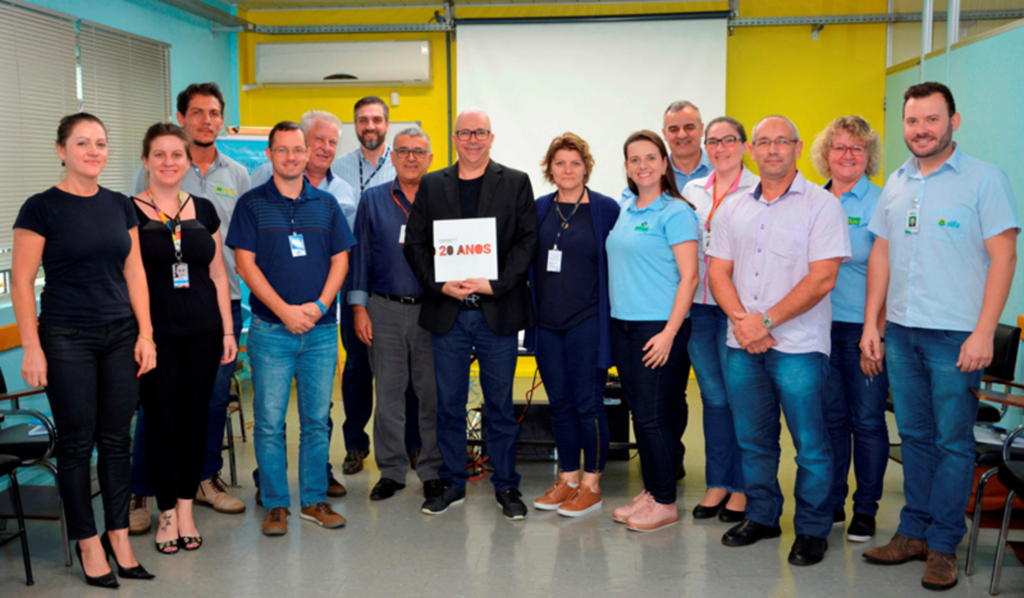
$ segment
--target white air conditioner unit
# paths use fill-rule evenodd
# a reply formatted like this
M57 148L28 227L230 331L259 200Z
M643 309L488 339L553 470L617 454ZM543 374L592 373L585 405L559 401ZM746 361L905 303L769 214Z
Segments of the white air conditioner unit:
M383 41L379 42L269 43L257 43L255 50L255 86L245 85L246 90L256 87L308 87L353 86L429 86L431 82L431 58L429 41Z

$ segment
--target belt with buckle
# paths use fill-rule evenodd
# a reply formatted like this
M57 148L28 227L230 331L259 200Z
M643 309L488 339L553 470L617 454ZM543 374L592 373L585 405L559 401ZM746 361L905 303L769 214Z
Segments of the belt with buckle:
M422 301L422 297L397 296L384 293L374 292L373 294L385 299L402 304L411 305L419 305Z

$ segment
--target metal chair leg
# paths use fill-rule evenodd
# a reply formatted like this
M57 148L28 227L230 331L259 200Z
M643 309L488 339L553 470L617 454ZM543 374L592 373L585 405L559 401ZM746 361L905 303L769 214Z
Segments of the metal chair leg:
M233 487L238 487L236 464L232 416L229 410L226 422L226 428L229 458L229 462L231 485Z
M1013 504L1016 496L1015 492L1011 490L1008 495L1004 509L1003 520L999 535L996 554L989 591L990 595L997 595L1001 574L1001 570L1005 553L1009 525L1012 518L1013 508Z
M998 473L998 466L985 472L981 477L978 484L975 500L975 505L969 542L967 550L965 569L965 575L970 576L974 574L975 570L975 561L977 548L977 544L980 528L983 509L982 506L985 490L987 483L992 477Z
M19 528L19 532L23 554L23 558L27 581L28 586L34 585L34 582L31 568L30 555L27 537L27 532L22 507L20 489L16 477L13 472L9 475L10 485L10 494L12 503L17 519Z

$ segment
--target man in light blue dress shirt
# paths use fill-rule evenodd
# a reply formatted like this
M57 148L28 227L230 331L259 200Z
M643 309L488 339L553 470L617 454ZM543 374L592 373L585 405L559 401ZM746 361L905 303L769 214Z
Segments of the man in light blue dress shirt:
M1008 178L1000 168L965 155L951 140L960 122L950 90L942 84L929 82L910 87L904 96L903 119L905 141L913 156L889 178L868 229L877 236L869 261L865 321L860 350L870 359L887 363L902 447L906 507L902 509L898 531L889 544L863 553L871 563L891 564L928 559L921 585L942 591L957 584L957 547L967 530L964 516L974 475L976 450L973 430L979 403L969 390L979 386L983 369L992 362L994 334L1010 290L1016 261L1016 242L1020 224ZM886 306L887 322L883 336L876 325L882 305Z

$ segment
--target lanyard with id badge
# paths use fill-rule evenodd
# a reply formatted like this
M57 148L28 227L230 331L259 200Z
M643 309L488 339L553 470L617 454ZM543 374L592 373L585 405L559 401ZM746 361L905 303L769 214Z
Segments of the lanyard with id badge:
M574 208L567 217L562 214L560 204L555 196L554 203L555 210L561 222L557 233L553 248L548 251L547 272L557 273L561 273L562 251L557 247L562 234L568 227L571 219L577 211L586 193L585 186L583 192L575 203Z
M301 233L297 233L295 223L295 211L297 210L300 199L291 200L285 197L285 203L288 210L292 230L292 234L288 237L290 249L292 257L302 257L306 255L306 250L303 236Z
M905 234L915 234L919 233L919 221L920 215L919 200L915 197L911 202L911 206L907 211L907 217L905 229Z
M394 184L393 182L391 189L392 198L405 215L406 219L406 223L403 223L400 228L398 241L399 245L404 245L405 239L407 222L410 214L396 197L394 193Z
M145 202L156 211L161 222L170 230L175 253L176 263L172 264L172 272L173 288L178 289L189 289L189 281L188 264L182 261L182 248L181 215L191 196L182 202L182 191L178 192L177 198L179 207L177 215L173 218L169 217L155 202L151 190L147 190L147 196L150 202Z

